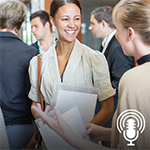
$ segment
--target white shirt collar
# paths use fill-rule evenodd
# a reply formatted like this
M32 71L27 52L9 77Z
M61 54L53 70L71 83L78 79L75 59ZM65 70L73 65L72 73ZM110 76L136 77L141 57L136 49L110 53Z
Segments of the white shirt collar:
M116 33L116 30L115 30L112 32L106 37L105 38L102 42L103 49L102 53L104 53L108 45L112 38Z

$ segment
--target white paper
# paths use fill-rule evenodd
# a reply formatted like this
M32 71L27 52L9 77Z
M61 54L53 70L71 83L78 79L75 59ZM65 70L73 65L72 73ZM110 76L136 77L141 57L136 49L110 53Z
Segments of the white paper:
M87 119L87 123L88 123L92 120L94 116L96 103L97 99L97 95L96 94L92 94L80 92L68 91L63 90L59 90L58 93L56 102L56 106L59 107L73 99L77 97L78 97L79 102L82 107Z
M74 148L70 145L62 138L55 132L50 128L49 128L47 124L44 124L42 120L37 122L38 124L39 129L41 133L43 139L46 145L47 149L76 149ZM67 122L71 129L73 133L79 137L81 137L81 134L86 130L82 121L82 119L77 106L74 107L63 114L62 115L63 119ZM89 140L88 136L87 139Z
M85 93L94 94L98 93L98 89L97 89L93 87L88 87L78 86L70 85L63 83L54 83L54 87L52 97L50 101L51 101L50 104L51 108L50 106L50 110L54 110L53 109L56 105L57 95L58 97L58 91L61 90L70 91L77 92L81 92Z

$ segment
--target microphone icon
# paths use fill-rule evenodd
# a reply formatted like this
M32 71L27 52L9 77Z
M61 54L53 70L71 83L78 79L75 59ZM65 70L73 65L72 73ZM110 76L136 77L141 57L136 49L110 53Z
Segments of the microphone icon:
M139 137L139 132L142 133L144 131L145 127L145 119L143 115L138 111L133 109L129 109L124 111L119 115L119 117L117 119L117 128L120 133L122 133L123 130L123 136L127 142L128 141L129 141L128 146L134 146L136 145L132 142L138 139L137 138Z

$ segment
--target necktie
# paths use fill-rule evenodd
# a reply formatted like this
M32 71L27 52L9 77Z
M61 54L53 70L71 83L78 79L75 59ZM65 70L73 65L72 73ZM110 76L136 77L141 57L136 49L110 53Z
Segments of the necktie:
M103 49L103 46L101 44L100 51L101 53Z

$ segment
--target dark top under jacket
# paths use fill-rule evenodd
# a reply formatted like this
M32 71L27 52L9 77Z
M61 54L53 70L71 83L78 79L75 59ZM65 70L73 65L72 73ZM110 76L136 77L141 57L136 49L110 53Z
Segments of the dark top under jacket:
M150 54L146 55L145 55L137 60L137 62L140 66L141 65L147 62L150 62Z
M29 63L32 57L38 54L38 50L26 44L18 37L14 34L10 32L0 32L0 106L1 106L4 117L5 123L6 125L19 124L23 124L28 123L33 121L34 119L30 111L31 101L28 97L28 93L30 88L30 84L29 80L28 71Z

